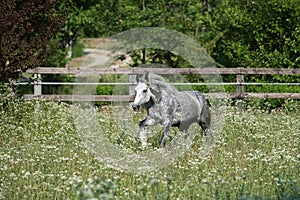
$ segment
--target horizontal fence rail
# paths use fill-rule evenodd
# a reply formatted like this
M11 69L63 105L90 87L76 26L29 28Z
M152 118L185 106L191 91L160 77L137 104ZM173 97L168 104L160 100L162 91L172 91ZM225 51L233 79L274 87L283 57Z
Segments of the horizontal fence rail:
M133 95L24 95L25 99L29 100L37 98L41 98L46 100L65 101L76 101L74 102L81 101L133 101L134 97ZM300 99L300 94L298 93L245 93L243 97L244 98L267 98L274 99L279 98L296 99ZM222 98L227 97L225 98L230 98L234 99L241 98L241 96L237 93L226 93L222 95L223 94L215 93L205 93L205 96L209 99L214 98L212 99Z
M132 85L136 85L136 83L116 82L100 82L96 83L88 82L41 82L40 85L84 85ZM235 82L226 82L222 83L169 83L172 85L177 86L186 86L184 85L191 86L205 86L224 85L237 85L237 83ZM243 85L270 85L277 85L284 86L282 85L295 86L300 86L300 83L266 83L260 82L250 83L244 82ZM16 85L34 85L34 83L28 82L17 82Z
M268 75L276 74L289 75L296 74L300 74L300 68L56 68L45 67L39 68L29 69L25 72L33 74L128 74L139 74L137 75L153 72L151 73L164 74L241 74L243 75L248 74L252 75L259 74L270 74Z
M134 76L149 73L154 73L163 75L168 74L225 74L223 75L235 74L237 82L233 83L172 83L170 84L177 85L236 85L236 92L232 93L212 93L204 94L209 98L281 98L300 99L300 93L249 93L245 92L244 85L284 85L299 86L300 83L244 83L244 75L248 74L251 75L264 75L262 74L272 75L276 74L283 75L300 75L300 68L57 68L43 67L41 68L29 69L25 72L32 74L35 81L33 82L34 88L34 95L24 95L24 99L43 98L48 100L69 101L132 101L134 97L133 94L133 88L135 85ZM42 94L42 85L129 85L129 95L48 95ZM108 83L102 82L102 83L54 82L44 82L40 79L42 74L52 74L75 75L92 75L117 74L130 75L130 82L114 83ZM18 84L24 84L23 82Z

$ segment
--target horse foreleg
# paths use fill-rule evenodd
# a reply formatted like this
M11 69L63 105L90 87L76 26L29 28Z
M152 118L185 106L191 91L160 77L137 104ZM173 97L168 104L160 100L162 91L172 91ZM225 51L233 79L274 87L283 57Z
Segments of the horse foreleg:
M156 121L149 117L145 118L144 120L140 121L139 126L139 132L140 140L142 145L142 149L145 149L147 146L147 139L146 126L152 126L156 124Z
M166 142L168 138L168 135L170 131L171 125L172 125L171 120L167 120L164 124L164 129L163 134L161 138L160 145L162 148L165 147Z
M144 126L143 126L139 128L139 135L142 146L142 149L145 149L147 146L147 138L146 131Z

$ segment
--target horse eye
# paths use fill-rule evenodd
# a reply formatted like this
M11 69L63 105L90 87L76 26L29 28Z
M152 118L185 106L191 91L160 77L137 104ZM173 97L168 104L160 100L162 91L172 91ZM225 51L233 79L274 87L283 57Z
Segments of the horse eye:
M147 89L146 89L141 92L145 93L147 92Z

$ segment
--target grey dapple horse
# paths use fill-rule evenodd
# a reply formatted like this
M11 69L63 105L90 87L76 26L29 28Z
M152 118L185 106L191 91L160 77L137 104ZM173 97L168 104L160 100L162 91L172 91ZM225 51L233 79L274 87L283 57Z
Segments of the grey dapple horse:
M208 137L212 137L209 131L211 118L210 111L205 96L196 91L179 91L171 85L165 82L164 78L155 74L150 73L140 78L138 84L135 88L135 98L132 107L134 111L139 111L145 103L147 111L147 117L139 123L139 133L143 149L147 146L147 137L145 127L155 125L159 123L163 125L164 128L160 143L161 148L165 146L171 126L178 127L180 132L186 132L191 124L198 123L204 131L204 134Z

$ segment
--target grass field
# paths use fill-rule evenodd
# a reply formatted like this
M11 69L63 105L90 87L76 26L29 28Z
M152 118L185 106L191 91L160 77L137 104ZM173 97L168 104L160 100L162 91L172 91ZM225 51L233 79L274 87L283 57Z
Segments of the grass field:
M191 149L175 162L165 168L152 172L142 174L123 172L108 168L96 159L84 146L76 131L73 116L76 106L59 103L40 101L32 101L24 102L16 100L0 104L0 199L300 199L300 109L299 102L288 101L283 108L266 113L267 108L227 106L226 122L221 135L212 151L204 158L199 158L194 150L201 146L201 141L196 139ZM105 127L107 136L116 134L114 126L105 115L110 112L101 110L100 123ZM127 148L138 148L139 144L138 138L123 138ZM115 136L110 140L117 141Z

